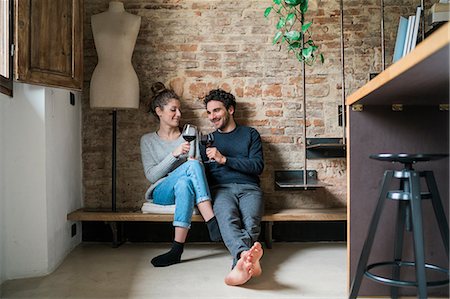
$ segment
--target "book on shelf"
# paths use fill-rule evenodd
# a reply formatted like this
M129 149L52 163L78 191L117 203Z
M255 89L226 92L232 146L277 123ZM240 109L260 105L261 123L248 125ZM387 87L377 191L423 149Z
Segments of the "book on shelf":
M393 61L393 63L399 60L403 55L403 51L405 43L407 31L408 23L408 19L402 16L400 16L399 26L398 27L395 45L392 63Z
M409 51L412 51L415 47L417 42L417 38L420 25L420 19L422 10L420 6L418 6L416 10L415 20L414 23L413 28L412 39L410 43L410 47Z
M415 20L415 16L414 15L408 17L408 21L407 32L402 56L406 56L409 53L411 40L412 40L413 28Z
M415 48L417 41L421 18L422 13L422 9L419 5L416 10L416 14L410 16L406 19L405 17L400 17L399 28L398 26L397 37L396 42L394 50L393 61L394 62L405 56ZM403 47L401 46L403 43Z

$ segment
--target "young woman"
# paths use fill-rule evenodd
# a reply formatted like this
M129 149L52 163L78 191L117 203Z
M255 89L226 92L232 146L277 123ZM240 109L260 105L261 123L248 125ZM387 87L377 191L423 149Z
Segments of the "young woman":
M171 250L152 259L151 263L156 267L164 267L180 262L186 238L190 227L193 210L196 205L207 224L210 237L213 241L221 241L218 225L212 207L210 194L206 180L204 169L199 159L198 140L187 142L182 137L180 127L181 114L179 97L171 90L165 88L164 84L157 82L152 87L153 95L148 110L159 120L159 128L154 132L146 134L141 138L141 154L146 178L150 181L151 185L146 193L146 199L151 200L156 204L167 205L176 205L173 224L175 228L175 237ZM189 159L195 151L194 157Z

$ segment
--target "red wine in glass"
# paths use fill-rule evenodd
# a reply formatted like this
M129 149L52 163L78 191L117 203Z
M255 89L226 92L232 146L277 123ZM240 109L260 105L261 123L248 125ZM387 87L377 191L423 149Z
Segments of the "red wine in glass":
M196 139L196 136L194 135L183 135L183 137L186 141L190 142Z
M211 147L214 141L214 137L213 133L206 133L208 134L203 134L200 136L200 140L201 144L205 146L206 148ZM214 162L214 160L210 159L207 161L204 162L207 163Z
M189 124L185 124L182 131L182 136L186 141L190 142L196 139L197 129L196 131L196 126Z
M206 147L211 147L214 141L214 135L211 133L207 133L209 134L202 134L201 137L201 144L205 146Z

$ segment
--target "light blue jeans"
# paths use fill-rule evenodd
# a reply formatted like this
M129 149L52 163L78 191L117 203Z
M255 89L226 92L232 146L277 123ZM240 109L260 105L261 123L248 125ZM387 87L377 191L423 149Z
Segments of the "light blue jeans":
M233 268L236 264L242 251L249 250L258 239L261 230L260 225L264 210L263 193L260 187L252 184L239 184L234 183L230 184L222 184L212 187L211 190L213 197L213 205L214 213L218 222L220 230L224 243L233 257Z
M194 206L200 203L211 199L210 192L208 187L204 169L202 164L197 160L188 160L173 171L153 190L153 201L155 204L166 205L176 205L174 217L173 225L179 227L190 228L192 215Z

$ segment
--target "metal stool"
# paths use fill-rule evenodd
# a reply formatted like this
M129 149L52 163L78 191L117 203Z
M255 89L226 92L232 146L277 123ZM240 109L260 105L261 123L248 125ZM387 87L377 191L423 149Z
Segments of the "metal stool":
M404 164L404 169L400 171L389 170L385 171L381 191L375 211L372 217L368 232L357 267L355 276L352 282L349 298L356 298L364 275L377 282L391 286L391 298L398 298L398 287L418 287L418 299L427 298L427 287L443 286L449 283L449 270L441 267L425 263L421 200L430 198L438 224L443 243L448 257L449 253L449 230L448 225L435 180L432 171L415 171L412 167L414 163L441 159L449 156L445 154L377 154L369 157L380 161L399 162ZM397 215L393 261L380 262L367 265L368 260L373 243L378 224L386 199L395 200L399 203ZM413 233L415 262L402 261L403 236L405 228ZM400 267L415 267L416 281L400 280ZM391 278L373 274L370 270L384 266L394 266ZM433 281L426 281L425 269L441 272L445 274L446 279ZM400 179L400 190L388 190L393 179ZM424 177L429 192L421 192L420 177Z

